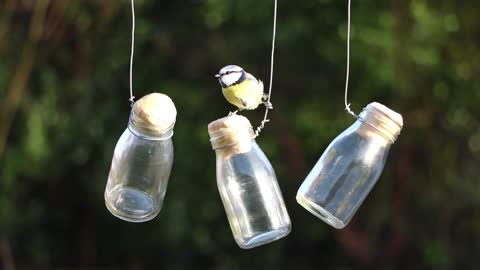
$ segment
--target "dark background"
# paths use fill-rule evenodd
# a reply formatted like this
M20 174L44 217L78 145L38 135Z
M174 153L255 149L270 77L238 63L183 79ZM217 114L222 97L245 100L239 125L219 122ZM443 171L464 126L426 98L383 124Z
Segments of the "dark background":
M346 57L346 1L320 0L279 1L277 51L272 102L275 106L271 116L272 121L257 140L275 168L293 224L293 231L286 238L252 250L241 250L234 242L216 186L214 153L209 143L207 124L234 109L224 99L214 75L225 64L238 64L268 83L273 0L195 0L169 1L137 0L136 56L134 70L134 87L137 98L154 91L168 94L177 105L178 115L174 138L176 158L163 209L153 221L142 224L130 224L113 217L104 206L103 194L115 143L126 127L129 114L128 79L131 21L129 1L0 0L0 269L372 269L478 269L480 250L480 18L480 1L432 0L353 1L351 95L352 109L358 112L371 101L378 101L401 113L405 121L404 130L391 150L383 175L348 227L343 230L335 230L313 216L295 202L296 191L329 142L354 121L342 110ZM262 111L244 113L256 124L262 119Z

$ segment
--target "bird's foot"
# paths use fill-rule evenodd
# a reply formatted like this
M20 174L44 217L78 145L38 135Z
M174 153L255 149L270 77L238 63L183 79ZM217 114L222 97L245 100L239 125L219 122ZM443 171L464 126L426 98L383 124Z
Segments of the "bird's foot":
M267 101L263 102L263 103L267 109L272 110L273 109L273 105L270 101Z
M228 116L237 115L237 113L240 111L238 110L237 110L233 112L229 112Z

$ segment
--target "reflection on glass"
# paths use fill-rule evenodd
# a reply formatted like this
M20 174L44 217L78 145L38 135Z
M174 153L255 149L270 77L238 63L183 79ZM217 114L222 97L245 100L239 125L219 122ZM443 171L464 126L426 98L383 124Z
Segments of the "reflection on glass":
M212 145L216 152L217 162L217 184L235 240L241 248L251 248L265 244L286 236L290 232L291 226L290 219L287 212L273 168L263 152L253 138L253 132L250 122L244 117L234 115L229 117L215 121L209 125L209 129Z
M398 136L403 126L403 120L401 115L378 103L372 103L367 106L354 124L342 133L331 143L301 186L297 194L297 201L306 209L335 228L340 229L345 227L351 219L379 178L383 170L390 147Z
M105 192L105 201L108 209L115 217L131 222L142 222L150 220L158 214L162 206L173 162L173 144L171 139L176 115L176 111L172 101L167 96L159 94L151 94L136 102L132 111L128 127L120 138L116 146Z

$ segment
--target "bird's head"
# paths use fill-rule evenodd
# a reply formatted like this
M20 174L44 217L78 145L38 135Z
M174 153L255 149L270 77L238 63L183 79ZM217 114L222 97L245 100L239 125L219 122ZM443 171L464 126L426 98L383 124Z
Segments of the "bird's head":
M219 80L220 84L225 88L240 82L241 78L244 76L245 72L241 67L234 65L224 66L215 77L220 79Z

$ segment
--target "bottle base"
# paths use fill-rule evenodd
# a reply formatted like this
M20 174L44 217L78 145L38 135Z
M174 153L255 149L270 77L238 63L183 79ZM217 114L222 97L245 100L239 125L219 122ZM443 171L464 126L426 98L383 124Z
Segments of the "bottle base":
M339 219L337 218L328 211L325 209L312 202L308 199L300 195L297 195L296 198L297 202L307 210L314 215L333 227L337 229L343 229L347 224L343 222Z
M289 227L282 228L272 231L260 234L251 238L245 239L247 240L241 243L237 241L237 243L241 249L249 249L264 245L277 240L286 236L290 233L291 229L291 226L287 226Z
M109 196L105 196L105 203L108 210L116 217L129 222L136 222L134 223L145 222L151 220L158 214L159 210L156 206L153 198L144 192L134 189L126 187L127 188L122 188L114 192Z

